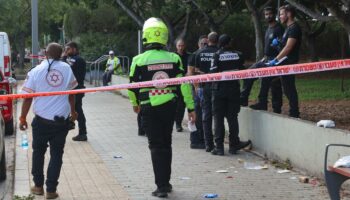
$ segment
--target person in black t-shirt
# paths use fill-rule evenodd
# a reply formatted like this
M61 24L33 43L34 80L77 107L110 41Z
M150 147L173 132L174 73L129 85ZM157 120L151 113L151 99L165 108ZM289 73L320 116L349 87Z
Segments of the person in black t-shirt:
M250 67L250 69L253 69L261 67L266 67L265 62L274 58L278 55L280 49L278 46L271 44L275 40L281 40L284 30L281 24L276 21L276 10L271 7L264 8L264 13L265 19L268 24L268 27L265 33L264 50L264 58ZM261 78L264 79L268 79L274 80L271 85L272 100L272 106L275 113L281 113L282 97L282 93L281 82L279 78L273 77ZM270 85L261 85L259 96L259 102L264 102L262 103L249 106L253 109L262 110L267 110L267 102L268 94L270 87ZM248 100L253 84L256 79L247 79L243 81L243 87L241 93L241 106L248 106Z
M207 152L211 152L214 148L213 136L212 129L212 104L211 100L212 96L211 83L201 83L198 90L202 92L203 96L201 99L202 113L203 133L204 131L206 150ZM209 73L213 56L216 51L218 51L217 42L218 44L218 34L215 32L211 32L208 36L208 46L199 51L196 55L195 62L196 60L195 70L200 74L205 74Z
M185 104L182 96L180 94L177 101L177 108L175 118L176 129L178 133L183 131L182 122L184 117L185 109ZM184 72L187 72L188 59L190 54L186 51L186 45L184 39L180 38L181 39L176 40L176 49L177 49L175 53L179 55L183 64ZM184 76L186 75L184 74L183 74Z
M70 42L65 45L64 59L71 67L75 77L76 77L78 84L78 86L74 89L80 89L85 88L84 83L85 76L86 72L86 63L84 59L79 55L79 51L77 43L73 42ZM86 120L83 110L82 105L82 100L84 96L84 94L76 94L75 97L75 105L76 111L78 114L78 118L77 118L79 129L79 134L71 139L75 141L87 141L87 137Z
M273 59L268 62L269 66L283 65L294 64L298 63L299 59L299 52L301 44L302 34L301 28L294 20L296 12L294 8L289 5L280 7L280 19L281 23L286 25L287 27L284 33L281 41L274 42L281 47L280 53ZM289 116L299 118L300 113L299 112L298 100L298 96L295 84L295 75L284 75L286 76L281 76L283 91L287 97L289 101L289 105L290 107L289 112Z
M238 114L240 110L240 85L238 80L233 80L229 81L212 82L212 99L215 136L215 148L210 152L214 155L224 155L224 145L225 131L224 120L226 117L229 127L229 153L234 154L239 150L248 146L252 141L240 141L239 134ZM234 71L244 69L244 60L242 52L232 50L231 39L228 35L224 34L219 37L219 45L220 49L214 55L210 70L211 73L215 73L229 71Z

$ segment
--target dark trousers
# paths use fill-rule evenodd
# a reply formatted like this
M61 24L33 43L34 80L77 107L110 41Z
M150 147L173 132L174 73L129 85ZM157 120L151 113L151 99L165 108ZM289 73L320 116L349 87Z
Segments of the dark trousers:
M288 75L286 76L282 76L280 77L283 90L284 93L289 101L289 105L290 107L289 112L289 116L294 117L299 117L298 96L295 84L295 75ZM261 87L258 98L259 99L259 103L263 104L267 104L267 100L268 88L269 88L274 77L269 77L267 78L263 78L261 83ZM282 104L282 100L280 101L276 101L272 103L272 104L274 111L281 111ZM277 94L278 98L282 99L282 93L278 91L278 92L272 90L272 93L276 95ZM273 86L272 89L274 88Z
M105 72L104 71L103 78L103 86L107 86L110 81L111 83L111 79L113 72L114 74L114 70L109 70Z
M145 133L143 125L142 116L142 112L139 112L137 116L138 128L138 135L145 135Z
M198 130L190 133L190 138L191 144L204 144L204 137L202 119L202 109L200 99L193 88L192 93L194 97L195 108L196 118L195 124L197 129Z
M142 118L144 128L148 137L149 147L151 154L152 161L155 178L155 183L159 189L160 188L169 186L170 182L171 173L172 151L172 132L176 110L176 102L177 101L173 100L162 105L153 107L149 105L145 105L141 106Z
M59 123L55 123L38 117L34 117L32 124L32 129L33 139L32 146L33 150L32 157L32 170L33 180L36 186L40 187L44 185L44 175L43 171L45 154L49 143L50 149L50 159L47 171L47 178L46 180L47 192L55 192L57 187L61 169L62 163L62 156L63 156L66 137L68 133L68 120Z
M86 119L83 111L82 104L82 100L84 96L84 94L79 94L75 95L75 107L76 111L78 114L78 118L77 118L79 129L79 135L85 135L87 134L86 123Z
M211 147L214 146L213 142L212 123L212 96L211 83L207 83L203 84L203 99L201 100L202 110L202 117L203 129L205 141L205 143L207 147Z
M177 106L175 118L176 127L182 127L182 122L184 117L185 109L185 104L183 98L183 97L181 94L178 98L177 102Z
M219 149L223 149L224 145L225 131L224 120L226 117L229 127L229 140L230 146L234 146L240 142L239 135L238 114L240 110L240 94L239 83L234 85L222 85L217 89L213 90L212 96L213 112L214 119L215 141L216 147Z
M262 83L261 86L259 96L259 101L260 103L260 98L264 101L266 101L266 105L267 105L268 93L271 85L272 105L274 112L279 113L281 112L282 100L282 91L281 80L277 77L268 77L266 78L262 78L262 82L267 82L268 79L269 84L267 85ZM257 79L245 79L244 81L243 79L243 84L241 94L241 99L248 101L251 90L254 83ZM257 62L248 69L254 69L259 68L266 67L265 63L261 62Z

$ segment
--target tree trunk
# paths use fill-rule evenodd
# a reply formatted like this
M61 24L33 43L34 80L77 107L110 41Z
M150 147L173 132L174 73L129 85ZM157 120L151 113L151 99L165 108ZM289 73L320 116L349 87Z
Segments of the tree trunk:
M253 4L252 0L245 0L245 2L249 11L250 11L252 19L254 26L255 34L255 38L256 56L256 61L262 59L263 55L263 35L262 26L259 15L258 11L256 8Z
M126 6L123 1L119 0L116 0L116 3L131 17L137 24L141 29L143 26L144 20L131 9Z

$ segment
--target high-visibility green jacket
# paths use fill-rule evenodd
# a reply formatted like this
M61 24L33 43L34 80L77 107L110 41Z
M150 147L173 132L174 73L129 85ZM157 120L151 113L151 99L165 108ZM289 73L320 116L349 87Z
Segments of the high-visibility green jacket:
M106 66L105 72L106 70L106 72L109 71L109 62L110 64L113 60L113 74L122 74L122 71L120 63L119 58L115 56L112 60L110 57L107 61Z
M148 50L144 53L134 57L131 66L129 78L130 78L130 83L170 78L180 77L184 76L182 63L180 58L177 54L166 51L162 49L151 49L153 50ZM185 104L189 111L193 111L194 107L194 102L192 94L191 86L188 84L182 84L177 86L161 86L149 88L144 88L132 89L128 90L129 99L132 105L135 106L146 104L150 104L152 106L158 106L170 101L180 95L182 95L184 99Z

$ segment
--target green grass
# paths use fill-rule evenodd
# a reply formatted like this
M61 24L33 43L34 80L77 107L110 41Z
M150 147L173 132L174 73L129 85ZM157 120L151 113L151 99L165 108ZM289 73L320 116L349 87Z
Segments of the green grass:
M350 99L350 80L345 79L344 87L346 91L342 92L341 89L341 78L329 79L315 79L307 78L309 79L296 78L296 85L300 101L323 100L345 100ZM250 100L256 100L257 98L260 86L260 81L256 81L254 84L251 95L250 96Z

